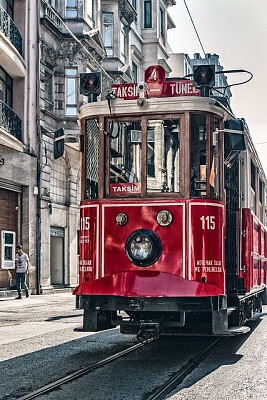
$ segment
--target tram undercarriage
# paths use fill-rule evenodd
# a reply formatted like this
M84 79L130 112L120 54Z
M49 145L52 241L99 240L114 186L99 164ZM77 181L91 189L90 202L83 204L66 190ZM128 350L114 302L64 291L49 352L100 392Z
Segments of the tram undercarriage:
M79 301L79 307L84 309L83 331L99 331L112 328L116 326L120 326L120 332L124 334L135 334L141 340L164 335L178 335L231 336L245 333L251 330L243 325L255 314L262 312L262 305L267 303L267 293L266 288L262 288L252 294L240 296L229 296L227 305L227 296L219 296L199 298L145 298L109 296L80 296Z

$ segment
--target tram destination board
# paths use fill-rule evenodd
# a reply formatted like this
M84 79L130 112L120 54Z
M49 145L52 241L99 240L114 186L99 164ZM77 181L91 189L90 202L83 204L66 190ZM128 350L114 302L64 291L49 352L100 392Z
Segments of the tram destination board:
M183 79L179 78L172 80L165 80L165 70L160 66L153 66L148 68L145 72L145 84L144 95L149 98L152 97L169 97L192 96L200 96L200 90L195 87L192 80L188 79ZM126 83L122 84L112 84L112 88L115 94L118 98L122 98L126 100L130 100L137 99L140 97L142 97L140 91L140 84L136 83Z

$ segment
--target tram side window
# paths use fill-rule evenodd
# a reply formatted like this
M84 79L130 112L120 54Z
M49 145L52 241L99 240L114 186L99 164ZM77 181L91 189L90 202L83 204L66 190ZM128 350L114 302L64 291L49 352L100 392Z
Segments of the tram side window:
M253 162L251 160L251 182L250 195L251 209L256 215L256 168Z
M99 152L98 150L99 146L99 133L98 122L93 119L87 121L86 148L86 183L85 198L90 199L98 199L98 184L99 174L98 170Z
M129 194L132 192L140 192L141 188L140 186L141 178L141 155L142 148L141 144L142 138L141 121L112 121L109 128L110 134L110 194Z
M207 139L206 124L206 116L199 114L191 114L190 135L190 157L191 179L191 188L190 190L191 196L205 196L207 192L207 168L206 143Z
M180 138L179 119L169 119L167 120L149 120L147 124L147 191L152 193L155 192L162 192L171 193L180 191Z
M260 178L259 183L259 218L263 223L264 219L263 211L264 201L264 192L265 192L264 188L264 184Z

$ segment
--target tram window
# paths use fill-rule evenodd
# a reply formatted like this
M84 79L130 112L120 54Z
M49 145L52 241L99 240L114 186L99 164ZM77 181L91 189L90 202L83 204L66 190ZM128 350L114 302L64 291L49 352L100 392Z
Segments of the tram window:
M191 114L190 135L190 157L191 179L191 187L190 191L192 196L202 196L206 195L207 191L207 167L206 144L207 135L206 126L206 116L201 114Z
M260 178L259 183L259 217L262 222L263 220L263 210L264 194L264 184Z
M98 122L92 119L87 121L86 149L86 183L85 198L90 199L94 199L98 198L98 164L99 154L98 150L99 146L99 133Z
M141 141L142 138L141 121L112 121L109 126L110 138L110 175L109 179L110 183L110 194L122 194L141 193L141 166L142 146Z
M251 209L256 215L256 168L253 162L251 160L251 188L250 193L251 191L250 199L251 205Z
M167 192L171 193L180 191L180 171L179 167L180 155L180 137L179 120L175 119L169 119L167 120L149 120L147 124L147 191L152 193L155 192Z

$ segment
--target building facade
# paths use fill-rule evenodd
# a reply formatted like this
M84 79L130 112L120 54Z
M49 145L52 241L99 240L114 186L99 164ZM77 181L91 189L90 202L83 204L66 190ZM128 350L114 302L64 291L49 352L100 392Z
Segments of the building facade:
M30 257L29 285L32 293L43 293L61 288L73 288L77 283L79 250L78 243L80 188L80 153L78 111L81 105L89 100L79 92L79 75L83 72L102 71L102 99L113 82L144 81L144 71L148 66L158 64L163 66L168 75L172 70L168 62L170 50L167 41L167 31L175 26L167 10L175 4L174 0L0 0L0 94L1 98L0 141L0 220L1 239L0 290L14 288L14 252L16 243L21 243ZM63 157L55 157L55 132L63 132L65 140Z
M16 243L22 243L32 262L29 277L31 287L36 287L36 255L37 175L38 133L36 127L36 100L38 96L36 89L36 84L38 70L36 66L36 59L38 55L37 36L37 23L36 19L37 5L34 1L29 9L27 1L0 0L0 161L0 223L1 239L0 289L14 287L15 283L15 249Z

